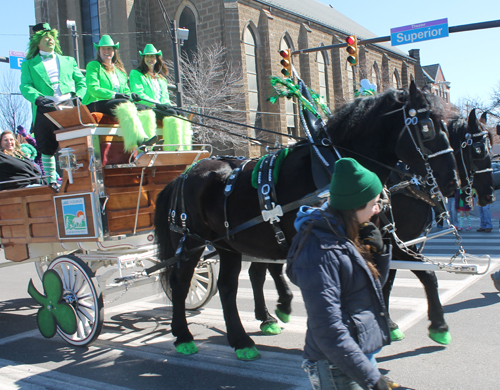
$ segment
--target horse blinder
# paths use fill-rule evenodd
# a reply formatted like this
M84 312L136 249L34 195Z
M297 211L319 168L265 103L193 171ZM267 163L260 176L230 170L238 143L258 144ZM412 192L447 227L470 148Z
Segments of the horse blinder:
M434 140L436 136L436 132L433 121L430 116L431 110L427 109L423 110L416 110L412 108L408 112L408 116L405 121L406 126L410 126L411 125L415 127L418 139L422 142L428 142Z

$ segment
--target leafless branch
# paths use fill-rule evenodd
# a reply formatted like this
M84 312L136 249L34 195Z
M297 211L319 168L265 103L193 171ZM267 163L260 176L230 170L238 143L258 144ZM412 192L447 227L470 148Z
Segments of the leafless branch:
M246 116L241 72L232 68L226 60L226 49L219 44L204 48L199 48L198 52L194 54L191 60L184 55L181 60L181 70L184 93L183 98L185 106L198 113L239 123L246 124ZM229 132L245 136L249 135L249 129L241 126L229 124L200 116L192 118L200 124L193 126L194 134L196 141L202 143L210 143L220 150L240 148L248 144L247 139L226 133ZM227 132L211 129L210 127L226 130Z
M19 95L19 81L16 79L20 76L15 71L4 73L0 81L0 122L1 130L10 130L14 132L19 125L29 129L31 121L31 108L29 103L23 96Z

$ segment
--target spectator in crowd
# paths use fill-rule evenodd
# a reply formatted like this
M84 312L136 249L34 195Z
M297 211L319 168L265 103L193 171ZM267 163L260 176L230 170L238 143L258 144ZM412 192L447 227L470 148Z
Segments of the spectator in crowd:
M0 190L20 188L25 187L31 184L41 184L41 172L37 169L35 165L22 151L19 143L12 132L8 130L2 132L0 136ZM30 180L21 180L24 179L29 179L30 178L37 178Z
M491 219L491 215L490 206L489 204L485 206L477 206L479 211L480 221L480 226L477 230L477 232L482 232L489 233L491 232L493 227Z

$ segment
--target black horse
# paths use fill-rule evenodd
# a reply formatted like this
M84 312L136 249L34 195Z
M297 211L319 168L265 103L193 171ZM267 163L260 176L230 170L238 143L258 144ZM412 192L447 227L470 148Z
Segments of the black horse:
M249 161L240 172L229 196L224 193L228 179L236 168L242 166L242 160L234 157L204 159L172 182L157 197L155 217L155 231L159 260L171 260L177 252L178 264L171 269L170 280L162 282L170 285L173 306L172 333L177 339L175 343L178 352L188 354L197 353L185 316L185 302L194 270L207 242L214 244L220 258L220 271L218 279L218 288L224 314L229 345L235 348L238 359L251 360L261 357L252 339L246 334L238 314L236 299L242 254L269 260L283 259L286 255L277 241L272 226L267 223L255 224L233 235L230 230L258 217L261 213L256 189L252 187L251 178L256 161ZM344 156L354 157L365 166L378 174L383 182L387 180L390 170L400 159L421 176L428 174L430 167L443 167L436 174L435 179L445 195L451 196L458 184L455 160L442 124L442 114L432 96L422 94L412 81L409 91L389 91L376 96L357 99L333 115L327 123L327 136ZM316 188L312 175L311 143L301 142L294 146L282 164L278 182L274 185L279 205L287 205L314 192ZM296 210L285 212L280 222L286 240L290 243L296 232L293 226Z
M478 122L475 110L471 110L467 121L460 118L456 118L448 122L449 137L455 156L462 185L464 189L469 185L468 191L470 194L473 186L477 195L477 205L482 206L492 203L495 199L491 165L490 150L491 135L482 126L487 122L484 114ZM431 218L432 208L431 204L421 200L408 191L404 191L391 195L391 201L394 219L399 238L404 241L415 239L421 234L427 226ZM434 271L424 271L412 270L424 286L428 304L428 317L430 321L429 332L429 337L440 344L448 345L452 338L444 318L444 310L440 301L438 291L438 282ZM396 269L390 271L388 279L383 288L384 297L387 309L389 312L389 298L396 274ZM393 259L421 261L411 254L399 249L397 245L393 245ZM392 340L399 340L404 339L404 334L399 330L398 325L389 318Z
M458 117L448 122L449 136L457 164L462 188L473 187L476 192L479 206L484 206L495 201L490 156L491 134L484 130L483 126L486 122L486 114L482 115L481 120L477 120L475 110L472 110L467 121ZM263 287L268 269L275 282L279 295L276 315L284 322L288 322L291 309L292 294L283 275L283 265L278 263L252 263L249 272L254 294L255 309L256 319L262 321L261 328L264 334L277 334L281 332L276 319L270 315L267 309L263 292ZM424 192L411 191L406 187L392 194L391 199L392 211L398 236L402 241L408 241L416 238L422 234L431 220L433 200ZM428 303L429 337L440 344L448 344L452 339L447 325L444 319L444 310L441 304L438 293L438 282L434 271L424 271L412 270L424 286ZM421 261L418 257L402 250L393 241L393 258L398 260ZM386 306L389 311L389 298L397 271L393 268L383 289ZM399 329L398 325L389 318L392 340L402 340L405 336ZM397 184L400 178L396 175L393 185ZM473 188L468 188L469 194Z

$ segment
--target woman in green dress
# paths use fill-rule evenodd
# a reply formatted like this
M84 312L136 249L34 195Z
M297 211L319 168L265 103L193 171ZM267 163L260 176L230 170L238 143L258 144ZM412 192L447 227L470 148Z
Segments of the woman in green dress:
M118 53L119 43L115 43L109 35L103 35L98 44L93 44L98 52L96 59L88 63L86 70L87 93L84 98L83 102L91 112L99 112L117 117L123 133L125 151L133 151L138 145L151 143L156 137L156 120L154 112L145 105L132 103L129 99L138 100L138 96L130 91L127 74Z
M140 102L156 109L156 118L163 121L163 135L165 144L172 144L191 145L192 132L189 122L180 118L175 117L176 113L171 107L171 103L168 90L168 83L166 77L168 70L162 58L162 51L157 51L153 44L147 44L143 52L139 51L141 57L141 61L138 67L130 72L129 79L131 91L144 99Z

